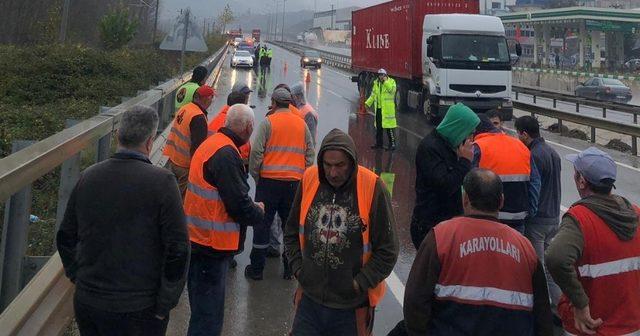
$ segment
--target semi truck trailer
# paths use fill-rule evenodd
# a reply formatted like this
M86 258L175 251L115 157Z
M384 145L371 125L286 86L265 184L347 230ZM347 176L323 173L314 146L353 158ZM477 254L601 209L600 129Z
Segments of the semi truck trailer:
M352 68L357 75L352 79L367 96L379 69L384 68L397 82L396 106L401 111L418 110L434 121L440 120L451 105L461 102L479 113L492 109L498 109L505 120L511 120L513 113L511 94L511 75L512 59L501 20L496 17L479 15L478 1L460 0L435 0L431 1L409 0L396 0L352 12ZM516 43L514 53L519 56L521 52L520 46Z

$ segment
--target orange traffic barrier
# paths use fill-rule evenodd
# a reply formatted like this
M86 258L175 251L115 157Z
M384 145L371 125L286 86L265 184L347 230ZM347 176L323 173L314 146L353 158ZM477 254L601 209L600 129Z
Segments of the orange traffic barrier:
M360 92L359 103L358 114L367 114L367 112L365 106L365 97L364 90L361 89Z
M307 72L306 79L304 80L308 83L312 82L311 81L311 77L310 72Z

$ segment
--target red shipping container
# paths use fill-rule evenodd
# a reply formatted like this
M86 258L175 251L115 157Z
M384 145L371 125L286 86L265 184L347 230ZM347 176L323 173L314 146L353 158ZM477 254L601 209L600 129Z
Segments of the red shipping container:
M471 14L479 14L479 0L395 0L352 12L352 68L357 71L367 71L374 72L383 67L391 76L409 79L422 77L422 31L424 16L428 14L450 14L454 13Z

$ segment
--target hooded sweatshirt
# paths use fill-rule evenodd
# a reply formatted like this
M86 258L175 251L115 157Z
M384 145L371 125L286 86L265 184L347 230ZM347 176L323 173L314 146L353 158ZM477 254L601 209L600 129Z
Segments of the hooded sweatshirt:
M366 266L362 266L362 223L358 209L356 188L357 156L354 142L348 135L335 128L323 140L318 157L320 185L308 212L304 226L305 250L301 252L299 238L299 220L301 208L301 187L297 191L291 212L286 224L284 236L285 249L291 268L306 296L317 303L334 309L352 309L368 304L367 290L374 287L388 276L392 271L398 256L398 242L395 231L395 222L387 189L378 177L370 214L370 234L372 255ZM341 150L348 156L351 162L351 176L345 184L338 188L333 188L326 179L323 167L323 155L328 150ZM354 289L354 280L358 283L359 290Z
M479 117L468 107L461 103L457 103L449 108L444 118L440 124L436 129L439 134L447 141L452 148L458 148L463 142L474 130L480 122Z
M581 309L588 305L589 300L578 278L575 267L584 250L584 238L577 220L569 214L564 214L560 229L545 254L545 261L549 272L555 281L574 306ZM602 219L621 241L630 241L637 233L638 217L631 203L623 197L616 195L592 195L578 201L573 205L584 205Z

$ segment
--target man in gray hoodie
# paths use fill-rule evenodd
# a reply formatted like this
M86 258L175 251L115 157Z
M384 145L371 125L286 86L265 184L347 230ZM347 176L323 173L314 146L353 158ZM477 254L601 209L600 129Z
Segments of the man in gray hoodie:
M296 194L284 233L285 250L291 269L299 283L296 312L291 335L369 335L373 327L373 309L382 296L383 281L392 271L398 256L398 242L394 227L395 223L388 191L381 179L368 169L358 166L355 145L352 138L340 130L334 129L323 140L318 157L318 165L307 169Z
M565 157L573 163L575 171L574 180L581 199L572 205L563 218L559 231L546 252L545 259L549 272L564 294L558 305L558 311L566 331L572 334L627 335L640 333L640 249L640 237L638 233L638 216L640 209L621 196L611 194L616 178L616 164L609 155L593 147L579 153Z

